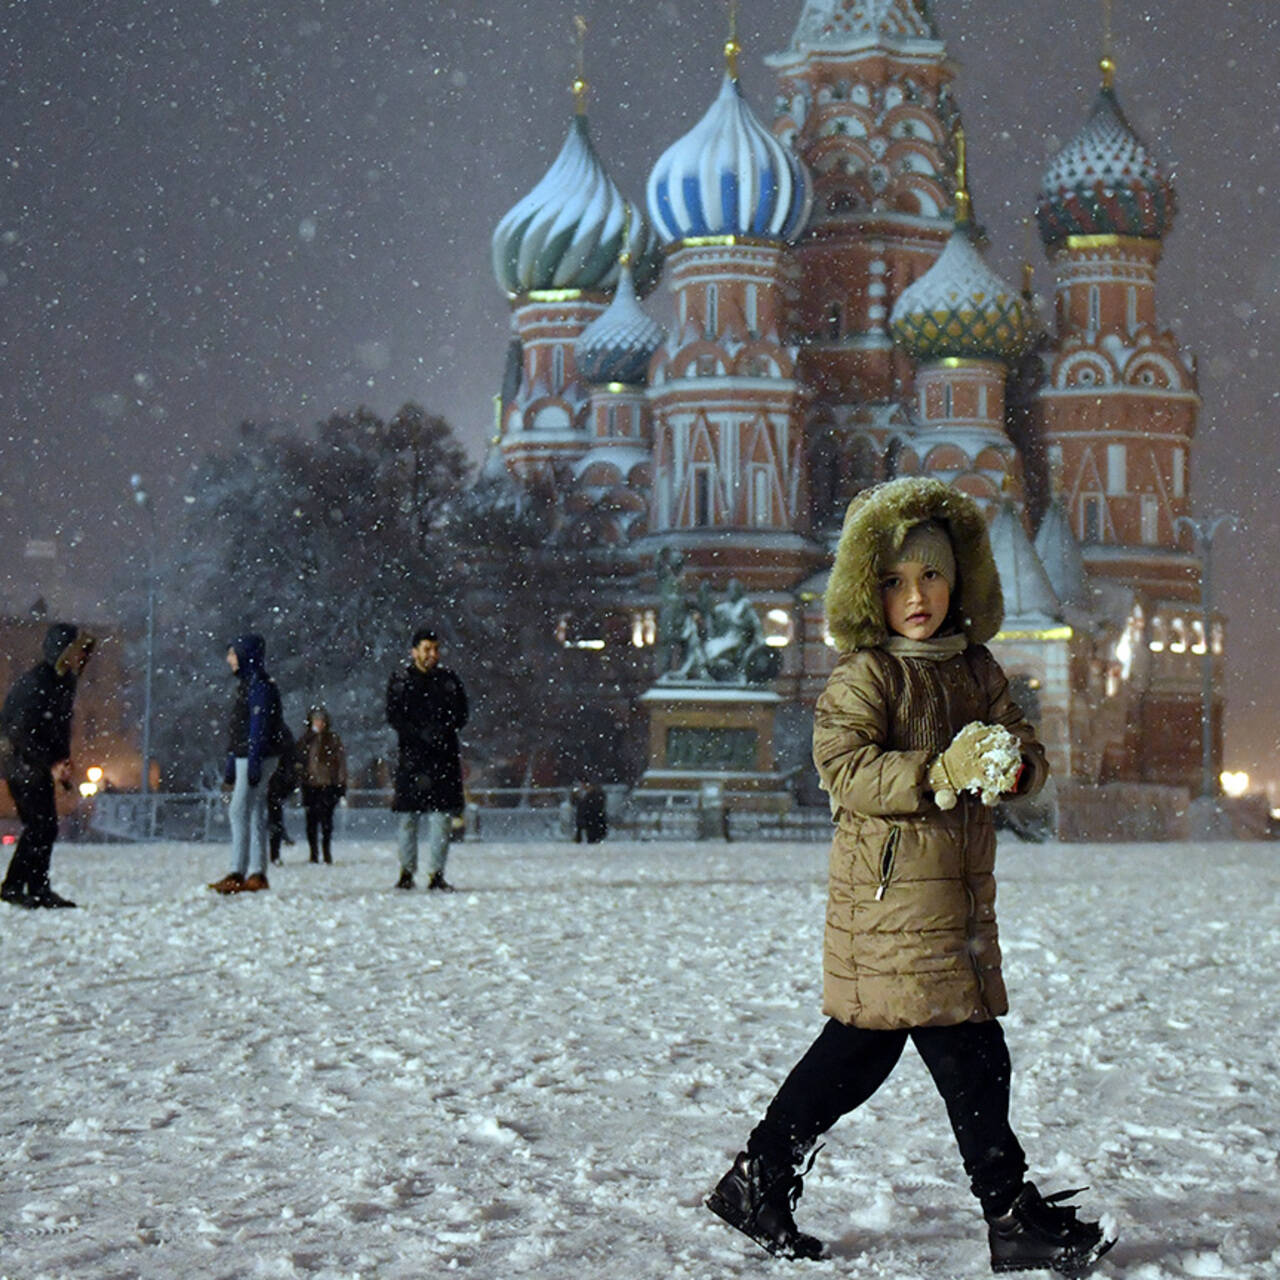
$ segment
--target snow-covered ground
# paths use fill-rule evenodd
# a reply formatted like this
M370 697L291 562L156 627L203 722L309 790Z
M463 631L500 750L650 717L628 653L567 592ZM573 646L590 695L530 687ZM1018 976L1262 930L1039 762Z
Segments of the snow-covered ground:
M459 894L397 893L390 841L339 847L331 869L292 860L272 872L272 892L222 900L202 887L225 870L220 846L59 846L53 883L83 904L78 912L2 910L0 926L0 1275L16 1280L56 1277L311 1277L667 1280L795 1275L931 1280L988 1274L983 1227L963 1183L940 1101L911 1050L884 1091L827 1137L797 1214L802 1225L831 1241L833 1259L813 1264L775 1262L699 1207L783 1075L817 1029L826 849L813 845L456 845L449 870ZM1280 1088L1277 1084L1280 860L1275 845L1032 846L1002 847L1000 916L1013 1009L1005 1023L1015 1059L1015 1122L1043 1190L1089 1185L1088 1206L1116 1214L1123 1237L1098 1274L1140 1280L1214 1276L1266 1280L1280 1276Z

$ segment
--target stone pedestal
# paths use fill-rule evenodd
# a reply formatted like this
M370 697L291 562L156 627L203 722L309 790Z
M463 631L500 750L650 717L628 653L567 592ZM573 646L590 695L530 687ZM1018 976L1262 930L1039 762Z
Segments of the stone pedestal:
M703 682L657 684L639 698L649 712L648 765L639 785L642 790L697 792L700 797L714 797L724 808L784 811L792 806L785 775L777 772L773 749L774 719L782 698L770 689Z

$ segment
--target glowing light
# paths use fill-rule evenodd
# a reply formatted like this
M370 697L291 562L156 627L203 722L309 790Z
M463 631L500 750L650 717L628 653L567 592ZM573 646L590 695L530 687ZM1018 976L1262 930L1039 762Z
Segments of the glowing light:
M774 608L767 611L765 615L765 644L772 647L784 647L790 643L793 638L793 625L790 615L787 610L780 608Z
M1237 798L1246 794L1249 788L1250 778L1248 773L1243 771L1222 771L1219 780L1223 791L1228 797Z
M82 797L89 798L96 794L98 790L97 783L87 781L79 784L79 791Z
M103 768L96 766L86 769L86 778L93 783L99 783L103 777Z

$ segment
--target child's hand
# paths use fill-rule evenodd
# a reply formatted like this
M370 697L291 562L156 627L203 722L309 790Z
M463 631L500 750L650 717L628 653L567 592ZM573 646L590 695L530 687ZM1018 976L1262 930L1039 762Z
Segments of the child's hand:
M1002 726L972 721L958 731L950 744L929 766L927 780L939 808L946 810L955 806L960 791L968 790L979 794L985 805L996 805L1003 794L1014 789L1022 763L1019 740Z

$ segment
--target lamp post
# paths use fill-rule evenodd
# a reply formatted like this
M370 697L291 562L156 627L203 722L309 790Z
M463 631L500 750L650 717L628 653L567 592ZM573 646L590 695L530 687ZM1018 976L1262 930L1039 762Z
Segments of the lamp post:
M1175 531L1185 527L1193 536L1201 561L1201 604L1204 650L1201 667L1202 683L1201 735L1202 761L1201 796L1210 803L1218 792L1214 782L1212 763L1212 712L1213 654L1211 625L1212 599L1211 575L1213 542L1217 530L1225 524L1232 528L1236 525L1235 517L1229 514L1219 514L1196 520L1187 516L1177 516L1174 521Z
M142 735L142 767L140 791L145 798L150 792L152 695L154 656L155 573L155 523L154 510L147 493L142 486L142 476L135 474L129 478L136 505L146 514L148 521L147 584L144 696Z

